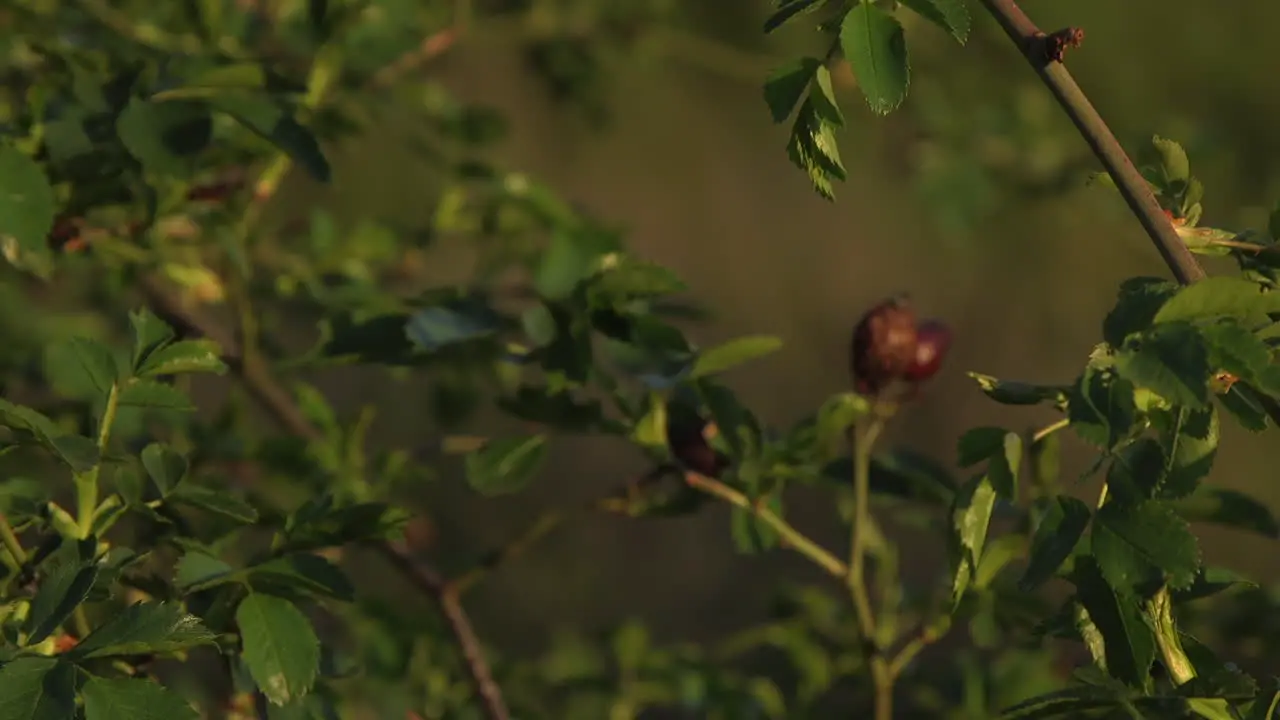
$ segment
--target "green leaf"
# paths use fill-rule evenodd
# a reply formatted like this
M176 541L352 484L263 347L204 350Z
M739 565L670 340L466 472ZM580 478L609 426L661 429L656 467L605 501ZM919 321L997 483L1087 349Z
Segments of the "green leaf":
M968 375L978 383L981 390L990 398L998 403L1011 406L1034 405L1047 402L1064 406L1067 402L1067 388L1055 386L1043 386L1020 382L1001 380L992 376L969 371Z
M81 690L85 704L85 720L196 720L200 716L191 705L179 695L155 682L145 679L91 677Z
M1193 327L1183 324L1171 324L1161 326L1136 338L1130 338L1125 347L1115 358L1115 372L1140 388L1146 388L1172 403L1201 409L1208 401L1207 383L1211 373L1204 344Z
M11 145L0 143L0 248L8 258L13 251L46 257L49 253L46 239L52 229L57 208L54 193L41 167L30 158Z
M969 430L960 439L958 443L959 466L968 467L989 459L988 477L993 487L1001 497L1014 498L1016 491L1016 477L1022 457L1022 441L1018 435L996 427L982 427Z
M1116 303L1105 319L1103 326L1103 338L1110 345L1119 347L1128 335L1148 329L1165 302L1176 294L1180 287L1177 283L1160 278L1146 277L1139 277L1125 280L1120 286Z
M1165 323L1202 320L1221 316L1248 317L1268 313L1280 312L1280 292L1268 289L1256 282L1239 277L1215 276L1198 281L1180 290L1162 305L1154 318L1154 323Z
M256 590L268 590L275 585L283 585L289 588L348 602L354 598L354 589L346 575L338 566L322 557L303 552L275 559L248 569L247 574L250 583Z
M769 33L781 26L798 14L812 11L820 7L824 0L779 0L778 8L766 21L763 28L765 33Z
M1257 583L1232 570L1222 567L1203 567L1197 575L1195 582L1190 587L1174 592L1175 602L1184 602L1211 596L1237 586L1257 587Z
M132 328L134 341L131 365L136 371L144 364L152 353L168 344L174 336L173 329L145 308L130 313L130 324Z
M1070 395L1068 411L1071 429L1088 442L1106 448L1113 448L1132 433L1138 417L1138 411L1135 405L1135 391L1132 383L1108 370L1102 369L1091 364L1087 367L1075 384Z
M764 84L764 97L775 123L780 123L789 117L809 87L822 63L817 58L803 57L773 71Z
M549 246L541 257L534 276L534 286L542 297L553 300L564 300L585 280L593 275L600 269L602 258L621 249L616 237L611 234L578 228L562 228L553 233Z
M876 5L864 2L857 5L845 16L841 26L840 39L845 55L872 110L879 114L886 114L897 108L906 97L909 81L909 67L904 33L901 24L890 14Z
M98 400L105 398L118 379L119 373L114 356L110 348L95 340L81 337L72 337L51 345L46 349L45 362L46 374L55 388L64 394Z
M56 658L24 656L0 666L0 720L71 720L76 717L76 667Z
M166 445L158 443L151 443L144 448L141 454L141 461L144 468L156 487L161 497L167 496L177 487L186 476L188 469L188 462L184 456Z
M1093 624L1101 634L1104 641L1106 669L1113 677L1132 686L1141 687L1145 684L1156 653L1155 634L1144 618L1137 595L1119 592L1104 578L1097 565L1086 557L1077 562L1072 578L1077 588L1077 597Z
M178 603L149 602L135 604L111 616L70 651L69 656L78 659L86 659L126 655L165 654L213 643L215 635L204 627L199 618L184 611Z
M1187 182L1190 178L1189 161L1185 150L1176 142L1157 135L1152 138L1151 152L1143 152L1143 160L1151 163L1160 169L1166 183Z
M141 363L135 366L135 374L141 377L146 377L204 372L222 374L227 371L227 367L220 357L221 349L217 342L205 339L197 339L175 342L147 354Z
M168 497L169 501L201 509L243 524L250 524L258 521L258 512L253 506L225 490L184 483L178 486Z
M471 303L460 302L425 308L413 314L404 329L410 340L419 347L430 352L436 351L448 346L494 336L501 327L498 317L489 307Z
M1099 569L1110 585L1120 592L1127 592L1138 584L1152 579L1152 572L1162 572L1172 588L1186 587L1194 581L1201 562L1200 549L1196 538L1184 520L1180 518L1166 505L1156 502L1144 502L1133 505L1113 501L1103 506L1095 515L1091 537L1091 548Z
M1207 522L1257 533L1270 538L1280 537L1280 523L1265 504L1241 492L1224 488L1202 485L1189 496L1166 503L1183 518L1192 522Z
M1019 588L1025 592L1030 592L1053 576L1062 564L1074 551L1090 520L1091 512L1089 506L1074 497L1059 495L1044 501L1043 513L1033 536L1028 565L1019 583Z
M282 705L307 694L315 681L319 669L320 653L319 641L309 620L292 602L273 596L259 593L250 593L239 605L236 612L236 621L241 634L244 660L257 686L273 704Z
M717 374L736 366L778 351L782 346L781 338L760 335L738 338L699 353L688 376L690 380Z
M1160 497L1168 499L1186 496L1195 490L1211 470L1217 453L1220 427L1216 407L1211 405L1198 410L1182 408L1175 411L1175 416L1162 431L1161 436L1166 462L1160 485Z
M971 19L963 0L900 0L901 4L925 18L936 24L954 37L962 46L967 41L971 26Z
M836 180L845 180L847 174L842 162L834 132L835 124L825 119L812 95L802 103L793 124L787 148L788 157L795 166L806 171L814 188L825 198L831 201L834 197L832 183Z
M116 131L126 149L149 171L167 174L180 174L190 172L193 164L193 157L209 145L213 137L213 122L208 108L202 104L189 102L154 102L134 97L116 119Z
M955 502L956 484L947 469L929 457L903 449L895 449L888 452L878 453L873 457L870 472L870 488L872 492L887 494L948 506ZM852 462L847 457L834 472L840 483L846 485L852 475Z
M495 495L515 492L525 487L537 473L546 455L548 436L541 434L495 439L488 442L481 448L468 454L465 461L466 478L472 488L485 495Z
M194 412L195 407L187 395L171 385L148 379L135 378L122 385L118 395L119 406L152 410Z
M1072 687L1035 696L1002 710L998 720L1039 720L1058 717L1091 717L1090 712L1122 706L1129 695L1112 688L1090 685Z
M181 100L202 99L207 100L217 98L233 91L258 91L267 89L269 78L264 67L257 63L243 62L215 66L198 71L185 78L180 87L157 92L151 95L150 99L156 102L168 102Z
M978 427L966 431L960 438L957 444L958 465L962 468L967 468L988 459L1002 450L1007 432L1004 428L996 427Z
M276 101L269 97L246 94L220 93L210 98L210 105L215 109L228 115L284 152L315 179L327 184L331 178L331 169L316 138Z
M550 426L562 431L579 432L595 431L609 424L602 403L594 399L579 399L568 391L554 391L549 387L540 387L526 384L520 386L512 395L499 398L496 403L504 411L525 421Z
M961 488L956 497L951 514L952 533L950 539L953 573L951 596L953 608L958 604L973 578L986 541L987 533L997 494L985 474L976 477Z
M277 551L299 551L344 545L351 542L376 539L386 539L398 533L410 517L406 511L378 502L361 503L332 507L332 496L320 496L309 501L296 510L287 520L285 530L286 543Z
M174 581L175 585L185 593L195 592L233 579L234 569L226 563L207 554L193 551L184 554L177 564Z
M28 646L37 644L56 631L85 599L93 588L99 569L91 557L96 540L72 541L59 552L67 555L50 561L53 566L33 597L23 630L28 634L26 642Z

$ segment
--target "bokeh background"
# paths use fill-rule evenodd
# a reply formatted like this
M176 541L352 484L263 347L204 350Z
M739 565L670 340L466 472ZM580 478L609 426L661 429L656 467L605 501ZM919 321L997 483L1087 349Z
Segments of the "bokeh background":
M521 29L477 24L432 72L461 99L488 104L509 115L510 135L494 152L503 164L546 180L567 198L625 229L634 252L677 270L712 315L691 332L704 344L746 333L773 333L786 339L783 352L733 373L729 382L768 423L788 424L846 386L845 349L850 328L864 309L887 294L909 291L921 311L952 323L958 339L947 369L892 428L888 439L953 463L955 438L976 423L1021 429L1053 420L1047 411L1021 411L991 404L965 375L966 369L1028 381L1067 382L1079 370L1124 277L1167 274L1138 225L1112 191L1086 182L1098 165L1038 80L975 2L973 36L964 48L918 18L907 19L913 82L904 108L882 119L869 112L850 76L836 78L848 125L839 140L850 176L833 205L818 197L784 155L788 126L771 123L760 88L769 69L821 42L801 24L766 38L759 31L768 3L683 0L675 18L648 27L632 48L604 57L595 114L552 97L529 64ZM1280 193L1280 138L1272 34L1280 19L1280 4L1256 2L1217 4L1160 0L1023 3L1040 27L1080 26L1087 38L1068 65L1119 137L1135 149L1157 133L1182 142L1207 190L1203 224L1229 228L1260 227ZM479 587L469 601L487 641L515 652L541 647L555 630L606 628L633 616L649 623L658 638L713 638L759 616L779 583L811 577L801 563L778 551L766 559L736 556L729 538L727 513L716 507L692 519L637 522L584 515ZM580 505L643 468L630 450L607 442L562 438L536 486L514 497L483 501L467 489L456 466L417 500L437 523L436 552L446 567L462 567L478 552L503 542L548 507ZM304 218L318 203L346 224L371 216L418 223L430 219L439 178L405 149L416 128L391 126L335 149L335 180L327 189L300 178L288 185L275 212ZM342 371L324 380L341 406L377 405L376 443L412 446L434 438L424 395L358 372ZM1252 436L1231 427L1212 480L1280 505L1275 436ZM1267 582L1280 572L1280 556L1268 541L1209 528L1205 556ZM841 534L822 499L801 497L791 504L793 521L838 548ZM910 530L899 530L909 575L927 582L942 562L931 537L914 545ZM427 272L443 281L464 273L464 251L442 248L429 254ZM1083 449L1068 443L1068 473L1082 468ZM482 415L472 425L483 431L499 420Z

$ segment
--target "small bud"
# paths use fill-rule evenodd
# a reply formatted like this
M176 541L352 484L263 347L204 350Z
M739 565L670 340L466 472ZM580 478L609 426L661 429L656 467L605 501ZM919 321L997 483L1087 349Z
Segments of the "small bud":
M856 390L862 394L876 395L896 381L903 378L908 370L916 361L917 334L915 313L903 297L895 297L880 303L865 314L854 330L851 348L851 364Z
M919 383L930 379L939 371L952 342L951 330L939 320L927 320L917 327L917 342L914 360L904 375L905 380L912 383Z

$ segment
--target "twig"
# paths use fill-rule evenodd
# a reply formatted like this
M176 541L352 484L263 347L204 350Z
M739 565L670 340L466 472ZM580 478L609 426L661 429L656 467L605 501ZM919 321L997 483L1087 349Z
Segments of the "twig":
M231 333L222 325L195 308L187 307L178 295L154 277L141 278L140 284L150 306L157 315L184 334L201 336L214 340L222 346L227 363L251 396L289 433L312 441L322 439L323 435L307 418L290 395L275 379L264 361L257 356L246 358L242 357ZM408 578L414 585L434 598L439 605L462 654L476 691L489 720L509 720L510 714L484 657L482 647L460 602L457 591L431 567L415 560L400 545L382 541L371 545Z
M892 720L894 674L876 639L876 622L866 582L864 565L867 536L870 519L870 467L874 445L884 426L884 419L876 413L863 429L856 425L853 431L855 507L851 533L848 585L851 594L862 639L864 655L871 672L874 689L875 720Z
M714 496L755 515L757 519L777 532L782 544L802 554L833 576L843 579L849 577L849 568L834 555L807 537L769 509L753 502L745 495L717 480L694 472L685 472L685 480L690 486Z
M1060 60L1066 45L1077 46L1081 37L1078 30L1069 29L1046 36L1022 10L1015 0L982 0L983 4L1035 70L1113 179L1121 195L1141 224L1177 281L1185 285L1204 279L1207 275L1158 203L1147 182L1136 168L1119 142ZM1276 426L1280 427L1280 402L1249 387L1250 392Z

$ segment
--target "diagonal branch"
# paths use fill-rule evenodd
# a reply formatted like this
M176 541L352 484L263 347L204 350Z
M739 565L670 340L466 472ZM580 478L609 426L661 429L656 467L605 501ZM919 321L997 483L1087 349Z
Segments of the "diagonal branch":
M142 277L139 285L154 313L185 335L203 336L219 343L223 349L225 359L240 382L258 403L287 431L297 436L311 440L322 439L321 432L308 420L292 397L275 379L266 363L257 355L242 359L233 335L224 325L197 308L187 306L178 294L154 277ZM373 544L373 548L408 579L415 587L429 595L437 602L458 646L476 692L489 720L509 720L510 716L501 692L486 661L481 644L460 601L458 589L431 567L416 560L399 544L382 541Z
M1041 78L1115 182L1121 195L1141 224L1177 281L1184 286L1205 278L1207 274L1177 233L1171 221L1159 205L1147 182L1134 165L1115 136L1061 61L1064 45L1078 45L1081 33L1074 29L1048 35L1041 31L1014 0L980 0ZM1249 387L1248 392L1260 405L1276 426L1280 428L1280 402Z

